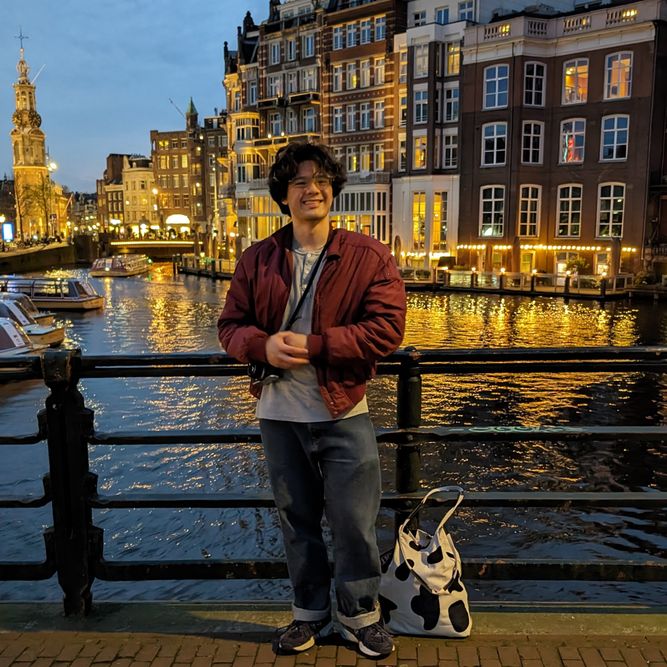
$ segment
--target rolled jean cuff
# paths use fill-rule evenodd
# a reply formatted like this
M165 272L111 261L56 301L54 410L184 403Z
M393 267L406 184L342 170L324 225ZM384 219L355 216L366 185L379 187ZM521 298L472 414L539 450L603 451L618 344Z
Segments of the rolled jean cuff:
M293 604L292 607L293 618L298 621L315 622L327 619L331 617L331 612L330 608L322 610L312 610L300 608Z
M337 617L340 623L349 628L355 630L371 625L380 621L381 615L379 604L376 603L375 609L373 611L367 612L350 617L346 616L339 611L337 613Z

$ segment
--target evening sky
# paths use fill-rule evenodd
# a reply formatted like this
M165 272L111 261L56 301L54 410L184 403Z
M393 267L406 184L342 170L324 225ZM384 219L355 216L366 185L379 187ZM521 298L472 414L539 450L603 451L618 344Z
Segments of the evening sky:
M248 9L257 24L268 17L269 0L204 0L200 2L175 0L0 0L0 176L12 177L11 143L9 134L12 128L11 117L15 107L13 83L17 80L16 66L19 56L19 27L28 38L23 42L32 80L44 66L36 81L37 105L51 158L59 165L54 180L74 191L95 192L95 179L102 177L107 153L136 153L150 155L149 130L179 130L184 128L184 119L169 100L184 112L191 96L201 119L225 107L223 45L228 40L230 49L236 49L236 31Z

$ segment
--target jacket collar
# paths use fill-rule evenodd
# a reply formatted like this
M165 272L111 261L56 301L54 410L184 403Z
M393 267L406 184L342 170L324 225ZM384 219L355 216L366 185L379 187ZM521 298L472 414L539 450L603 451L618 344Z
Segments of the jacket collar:
M293 223L290 222L273 234L271 238L276 245L284 250L291 251L293 243ZM330 227L328 239L329 245L327 252L328 256L340 255L340 249L341 245L344 241L344 235L341 230Z

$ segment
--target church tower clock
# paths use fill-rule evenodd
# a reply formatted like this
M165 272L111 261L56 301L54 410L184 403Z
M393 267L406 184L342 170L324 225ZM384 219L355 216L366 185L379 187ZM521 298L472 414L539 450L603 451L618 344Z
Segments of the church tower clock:
M14 186L18 236L24 238L35 234L42 236L47 234L48 226L47 217L50 211L48 203L52 186L46 160L45 135L41 128L41 118L36 109L35 86L29 79L29 67L24 57L23 41L26 37L21 34L19 38L21 42L20 57L17 65L18 79L13 85L15 92L15 111L12 117L13 127L11 134L13 154Z

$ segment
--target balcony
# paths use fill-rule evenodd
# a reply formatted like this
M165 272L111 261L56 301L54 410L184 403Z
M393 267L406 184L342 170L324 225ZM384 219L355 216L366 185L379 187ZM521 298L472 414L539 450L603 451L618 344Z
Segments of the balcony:
M290 105L294 104L298 104L314 102L320 102L320 93L317 91L304 91L306 92L301 92L290 94L288 98Z
M379 172L370 172L348 173L347 178L347 185L370 184L390 184L390 172Z

